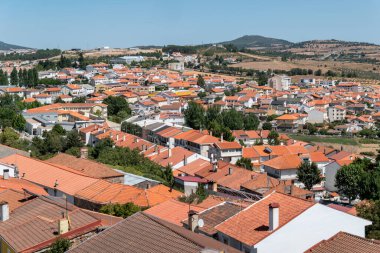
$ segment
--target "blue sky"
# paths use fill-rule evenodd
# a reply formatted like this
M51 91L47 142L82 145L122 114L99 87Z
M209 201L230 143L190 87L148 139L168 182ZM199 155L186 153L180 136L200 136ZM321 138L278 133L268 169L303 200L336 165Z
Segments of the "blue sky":
M92 48L101 46L122 47L129 47L139 45L192 44L226 41L245 35L260 35L289 40L295 42L314 39L337 39L370 42L380 44L380 0L225 0L113 0L0 0L0 41L38 48Z

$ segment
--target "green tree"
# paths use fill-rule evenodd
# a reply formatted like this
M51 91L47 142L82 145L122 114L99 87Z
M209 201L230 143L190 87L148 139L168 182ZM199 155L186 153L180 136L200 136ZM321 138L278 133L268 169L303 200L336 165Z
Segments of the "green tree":
M188 108L184 111L184 114L186 125L194 129L199 129L205 126L205 111L202 106L192 101L191 100L188 104Z
M250 159L249 158L245 158L243 157L239 159L238 159L236 163L237 166L243 167L248 170L253 170L252 163Z
M302 182L307 190L311 190L312 188L315 184L319 184L321 181L320 172L317 166L314 162L311 163L307 161L306 162L302 162L298 168L297 173L297 177L298 181Z
M105 138L96 143L94 147L90 151L90 156L91 156L95 159L97 159L100 155L102 151L106 149L111 148L113 147L114 143L110 138Z
M0 133L0 142L5 145L9 146L13 146L19 139L20 135L11 128L7 127Z
M359 217L372 221L372 225L366 226L365 230L366 234L366 238L380 240L380 200L375 200L377 201L366 201L363 203L358 204L356 207L358 214Z
M65 135L66 133L66 131L61 125L57 124L55 125L54 125L51 131L53 131L51 132L59 135Z
M81 138L77 130L71 130L71 131L67 133L65 146L65 150L72 149L70 148L78 147L78 148L83 146L83 144L81 140Z
M10 81L11 85L18 85L19 81L18 80L18 73L16 68L14 67L11 73L10 77Z
M54 101L54 103L65 103L65 102L61 97L57 97Z
M102 213L103 213L124 218L126 218L142 210L140 207L131 202L129 202L125 204L114 203L116 204L108 204L101 207L99 211Z
M72 103L85 103L86 101L86 97L84 96L80 97L75 97L72 101Z
M197 86L201 87L202 88L206 87L205 86L205 82L202 76L200 75L198 75L197 80Z
M269 122L264 122L262 126L262 129L265 130L272 130L272 124Z
M173 171L170 165L167 165L164 170L164 177L166 181L167 182L169 187L173 187L174 183L174 180Z
M260 122L256 115L254 114L246 114L244 118L244 129L247 130L257 130L258 126L259 126Z
M197 202L198 204L202 202L208 197L208 193L206 192L204 187L206 187L203 184L199 183L195 194L197 195Z
M21 114L17 114L13 119L12 123L12 127L17 130L19 131L23 131L24 130L26 125L26 121L22 115Z
M122 97L118 96L119 97L114 96L110 96L103 100L104 103L108 105L107 109L110 116L119 115L124 112L125 113L128 115L129 115L131 114L131 110L127 101Z
M86 67L86 65L84 57L82 52L80 52L79 55L78 60L79 64L79 68L84 70Z
M223 124L227 127L232 130L239 130L244 129L244 117L242 113L235 110L236 109L232 109L230 110L222 111Z
M268 138L268 144L271 145L279 145L280 143L279 138L279 134L275 131L273 130L269 133Z
M63 253L67 251L70 247L72 244L70 240L65 238L58 238L54 243L50 245L50 249L46 251L49 253Z
M341 166L343 167L338 170L335 180L335 185L338 189L338 192L343 195L348 197L350 202L356 198L360 193L361 192L360 183L364 173L362 165L360 163L354 162L353 164Z

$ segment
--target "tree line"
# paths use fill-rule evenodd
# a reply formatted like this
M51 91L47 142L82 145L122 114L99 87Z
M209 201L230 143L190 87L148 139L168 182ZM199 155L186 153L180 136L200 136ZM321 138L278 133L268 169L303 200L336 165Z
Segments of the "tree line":
M207 110L204 109L203 106L192 101L188 103L188 108L184 112L185 121L186 125L194 129L207 129L211 132L213 136L217 137L221 137L223 134L223 138L228 141L233 141L232 130L256 130L258 127L260 122L256 115L252 114L244 114L234 109L226 110L221 110L221 107L216 105L212 106Z

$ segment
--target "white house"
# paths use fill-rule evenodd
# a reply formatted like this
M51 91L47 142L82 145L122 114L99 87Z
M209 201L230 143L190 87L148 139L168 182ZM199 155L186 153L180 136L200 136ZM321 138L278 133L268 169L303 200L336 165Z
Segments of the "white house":
M321 109L313 109L308 112L308 123L324 123L328 119L326 110Z
M272 88L279 91L289 90L289 88L291 84L291 79L289 76L283 75L276 75L268 79L268 86Z
M365 237L365 226L371 225L371 222L355 216L334 209L321 204L315 204L304 212L255 245L253 250L250 252L261 253L274 253L278 252L285 253L302 253L320 241L329 239L332 236L341 231L347 232L358 236ZM279 212L281 216L281 205Z

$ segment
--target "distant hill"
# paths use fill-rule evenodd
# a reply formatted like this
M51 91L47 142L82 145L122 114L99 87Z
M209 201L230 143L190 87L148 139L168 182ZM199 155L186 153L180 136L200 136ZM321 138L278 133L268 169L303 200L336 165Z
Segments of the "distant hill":
M285 40L272 38L256 35L246 35L230 41L221 42L220 44L232 44L239 48L260 47L284 47L293 45L293 43Z
M29 49L31 48L16 45L8 44L4 42L0 41L0 50L4 50L19 49Z
M291 46L294 48L305 48L318 45L322 45L331 47L342 46L378 46L378 45L371 43L365 42L345 41L333 39L328 39L330 40L312 40L295 43Z

